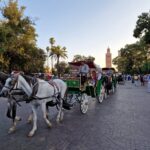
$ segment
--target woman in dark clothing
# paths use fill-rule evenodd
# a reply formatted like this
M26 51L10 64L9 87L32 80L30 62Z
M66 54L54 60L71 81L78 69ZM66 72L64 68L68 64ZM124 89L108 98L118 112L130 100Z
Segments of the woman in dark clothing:
M141 86L144 86L144 80L143 75L140 75L140 78Z

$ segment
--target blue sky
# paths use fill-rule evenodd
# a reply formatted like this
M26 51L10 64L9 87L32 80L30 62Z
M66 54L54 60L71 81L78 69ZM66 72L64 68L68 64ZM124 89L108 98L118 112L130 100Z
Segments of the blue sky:
M67 47L68 55L68 61L72 60L74 55L78 54L88 56L90 55L96 58L95 62L101 66L105 67L105 56L106 50L109 46L112 53L113 58L117 56L119 49L123 47L127 44L133 43L137 40L132 35L139 15L143 12L148 12L150 9L150 0L41 0L18 0L20 5L26 6L25 15L29 16L34 19L36 24L35 28L38 35L37 43L38 47L45 49L49 44L49 38L54 37L56 41L56 44Z

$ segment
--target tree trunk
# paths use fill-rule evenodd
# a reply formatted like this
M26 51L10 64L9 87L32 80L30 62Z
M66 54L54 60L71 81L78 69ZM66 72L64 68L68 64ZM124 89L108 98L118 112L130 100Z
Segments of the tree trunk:
M60 77L60 70L59 61L59 57L57 57L57 73L59 79Z

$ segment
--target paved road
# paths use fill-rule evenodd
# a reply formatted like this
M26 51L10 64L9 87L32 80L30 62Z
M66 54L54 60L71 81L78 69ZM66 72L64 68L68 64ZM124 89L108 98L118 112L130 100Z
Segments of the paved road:
M150 93L146 93L146 87L142 87L140 86L136 87L130 83L126 83L126 85L119 85L116 93L103 102L103 104L98 104L97 100L90 100L90 104L88 113L83 116L80 112L78 103L71 111L65 111L64 121L60 124L55 123L55 108L52 108L51 112L52 114L51 120L53 124L52 129L48 129L41 115L41 111L39 108L38 129L34 137L30 138L27 137L27 134L31 127L31 125L26 124L26 119L30 112L30 110L27 104L23 104L21 108L18 109L18 114L22 117L22 121L18 123L17 130L15 133L11 134L7 133L11 123L9 119L5 117L6 109L6 100L0 98L0 150L150 150Z

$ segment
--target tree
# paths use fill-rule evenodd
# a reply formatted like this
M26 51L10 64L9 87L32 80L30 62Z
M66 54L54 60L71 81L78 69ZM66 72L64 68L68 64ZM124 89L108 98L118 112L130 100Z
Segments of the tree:
M147 43L145 44L150 44L150 12L148 13L142 13L139 17L138 15L138 20L137 20L135 29L134 30L133 36L136 38L140 38L141 40L141 38Z
M55 45L55 41L54 37L53 37L49 39L49 42L51 46L50 48L48 45L47 49L49 52L49 57L51 57L52 67L52 73L56 72L55 71L55 69L53 67L53 57L56 61L56 65L55 65L57 70L57 74L59 78L60 76L60 71L61 73L60 68L60 66L59 61L60 63L60 58L66 59L67 58L67 54L66 47L62 47L59 45Z
M41 60L42 64L41 66L40 64L41 69L43 69L44 62L43 61L43 54L41 53L41 49L37 48L36 45L36 40L37 34L35 33L34 22L28 17L24 17L24 12L25 8L24 6L18 7L18 1L16 0L9 0L7 5L4 6L1 10L1 11L3 18L0 23L0 54L7 63L2 65L5 66L9 72L13 69L25 70L28 68L32 68L28 66L31 65L37 62L37 65L39 61L34 61L32 53L42 54L42 56L37 55L36 54L36 58L38 56L38 60Z
M51 66L52 68L51 67L52 73L53 75L53 59L54 55L52 51L50 51L50 56L49 54L50 58L51 56ZM51 46L50 50L53 48L54 44L55 44L55 40L53 36L52 39L51 37L49 41L51 45Z
M83 60L81 55L77 54L78 55L74 55L73 59L73 63L74 62L82 61Z
M58 45L59 46L53 46L51 50L55 59L56 59L57 63L56 62L57 70L57 74L59 78L60 76L60 65L59 64L60 58L66 59L67 58L67 54L66 47L62 47Z
M129 74L137 73L141 73L143 69L142 69L145 63L148 63L146 62L147 58L147 51L146 44L143 43L143 41L141 41L131 44L127 45L123 48L120 49L120 55L113 59L113 64L116 65L117 65L118 71L126 73L131 73Z
M59 69L62 77L64 74L68 74L70 69L68 63L64 62L66 61L62 61L58 64L61 66ZM57 64L55 66L57 69Z
M91 56L89 56L85 59L87 59L87 61L91 61L94 62L95 61L95 57Z
M84 61L90 61L94 62L95 58L93 56L89 56L87 57L83 55L83 56L78 54L76 55L74 55L73 60L73 62Z

